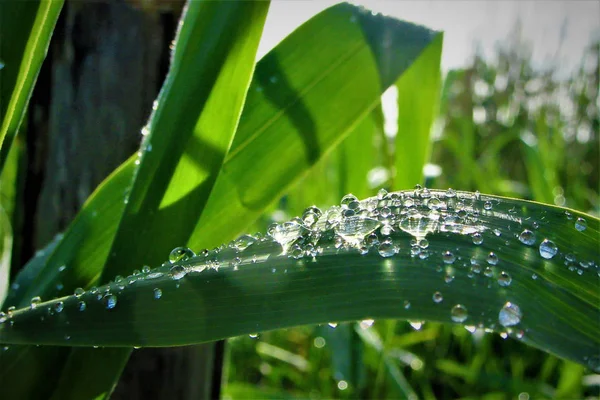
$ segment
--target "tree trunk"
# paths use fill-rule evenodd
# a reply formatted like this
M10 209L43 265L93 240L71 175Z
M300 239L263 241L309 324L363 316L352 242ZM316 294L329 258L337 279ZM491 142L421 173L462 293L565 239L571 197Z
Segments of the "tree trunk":
M180 4L167 12L159 12L155 9L139 10L121 1L99 2L73 2L65 4L31 102L27 134L27 168L25 182L19 260L26 260L51 240L54 235L66 229L90 194L105 177L137 150L141 139L140 129L145 124L168 68L170 46L181 10ZM211 386L215 346L210 345L165 349L141 349L134 352L112 397L116 399L150 399L157 398L197 399L212 397Z

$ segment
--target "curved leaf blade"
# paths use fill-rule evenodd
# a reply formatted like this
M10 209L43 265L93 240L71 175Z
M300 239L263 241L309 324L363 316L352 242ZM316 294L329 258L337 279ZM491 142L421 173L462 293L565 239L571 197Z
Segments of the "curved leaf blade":
M502 332L526 343L598 370L598 350L600 261L598 255L600 220L578 212L532 202L463 192L425 190L389 194L385 199L367 198L354 210L358 215L339 220L339 207L328 210L312 228L288 225L287 235L273 233L285 245L287 253L283 255L282 244L268 237L240 250L248 240L235 242L224 249L112 283L80 297L71 296L15 311L10 324L5 322L0 328L0 341L7 343L29 343L76 346L169 346L203 342L237 335L298 325L375 318L392 318L462 323ZM77 310L80 300L86 303L85 311ZM372 237L365 238L372 232L377 233L379 244ZM387 220L392 230L381 231ZM48 317L48 310L64 308ZM337 234L343 234L346 239L340 242Z

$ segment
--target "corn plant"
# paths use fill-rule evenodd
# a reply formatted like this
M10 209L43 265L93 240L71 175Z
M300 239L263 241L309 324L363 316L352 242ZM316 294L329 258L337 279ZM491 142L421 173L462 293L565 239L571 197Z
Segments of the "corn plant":
M178 28L170 69L147 125L143 128L140 149L97 188L65 233L39 251L12 280L0 316L0 380L4 398L108 398L133 348L187 345L301 325L375 319L398 319L451 323L502 334L597 371L600 367L598 332L599 219L578 211L529 201L471 192L422 188L422 171L431 151L430 129L437 112L441 88L440 59L443 34L346 4L336 5L311 18L258 62L254 62L269 2L195 2L188 2ZM54 1L3 4L2 18L19 14L27 24L2 24L2 31L19 38L22 48L3 41L2 87L2 143L0 162L5 163L62 4ZM322 193L330 208L297 203L298 217L272 224L262 233L245 232L302 178L334 170L341 191L315 187L306 196ZM401 107L394 159L382 158L369 149L390 145L383 134L380 101L383 91L395 84ZM373 197L364 176L375 165L386 165L394 178ZM403 395L414 397L415 393L386 359ZM377 340L362 331L362 340L378 347Z

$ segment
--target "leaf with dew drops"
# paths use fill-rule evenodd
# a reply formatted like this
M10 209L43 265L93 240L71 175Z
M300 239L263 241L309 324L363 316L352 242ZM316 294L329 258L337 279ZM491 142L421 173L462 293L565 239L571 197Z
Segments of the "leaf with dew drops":
M342 205L321 211L317 219L292 219L293 234L245 235L224 246L119 279L95 289L45 302L33 298L32 306L0 313L0 342L9 343L81 346L167 346L182 345L297 325L383 318L394 318L412 321L438 321L463 324L471 330L494 331L597 370L600 366L592 355L598 347L600 262L598 255L600 221L594 217L570 210L573 219L586 218L586 230L578 229L562 208L525 201L465 192L429 190L425 194L418 189L362 200L346 198ZM384 207L387 223L394 229L418 214L422 222L407 229L395 229L384 236L379 218ZM487 201L493 203L494 213L481 213ZM479 232L483 239L481 244L472 243L473 232ZM356 216L378 222L366 226ZM432 198L437 198L435 210L427 206ZM535 237L539 247L531 245L529 237ZM336 217L329 221L332 209ZM340 209L354 211L348 215ZM178 254L187 252L176 248Z

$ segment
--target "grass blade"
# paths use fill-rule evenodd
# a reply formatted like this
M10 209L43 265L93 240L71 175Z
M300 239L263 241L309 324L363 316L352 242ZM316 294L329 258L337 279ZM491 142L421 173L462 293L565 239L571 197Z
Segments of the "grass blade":
M423 185L423 168L430 156L430 150L431 144L430 135L433 123L438 114L438 110L441 87L441 75L440 66L443 38L443 34L440 34L398 81L396 85L398 92L398 129L395 145L395 164L396 172L393 188L398 189L408 189L418 183Z
M42 63L45 58L53 30L63 4L65 0L42 0L40 1L4 1L0 3L0 35L3 39L0 43L0 170L2 171L12 143L18 131Z
M600 367L596 354L599 344L599 264L598 255L600 220L578 212L532 202L463 192L423 190L388 194L384 199L371 198L359 203L346 197L342 202L346 210L354 210L355 216L341 217L339 208L330 208L314 225L300 226L293 223L271 230L271 236L253 243L245 237L220 250L131 277L120 283L113 283L78 297L72 296L37 305L34 309L18 309L0 328L0 342L84 346L167 346L203 342L237 335L298 325L373 318L391 318L452 322L482 327L505 334L546 351L582 364L597 371ZM106 292L116 301L114 308L107 309ZM57 308L62 310L40 322L40 317ZM86 311L77 310L80 301L86 302ZM403 306L406 299L412 304L408 309Z

